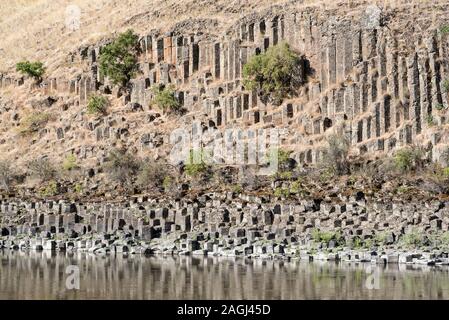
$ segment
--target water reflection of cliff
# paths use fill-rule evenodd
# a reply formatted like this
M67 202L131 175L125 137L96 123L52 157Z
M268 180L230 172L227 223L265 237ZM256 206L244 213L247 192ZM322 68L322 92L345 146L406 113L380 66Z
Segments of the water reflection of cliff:
M80 253L70 254L10 252L2 252L0 256L0 299L384 299L449 299L449 284L448 269L414 268L403 266L389 266L385 268L371 267L371 270L380 270L380 290L368 290L365 285L368 265L358 265L318 263L307 263L242 259L173 257L143 257L139 256L121 257L102 257ZM70 265L77 265L80 269L80 290L66 290L65 285L65 268Z

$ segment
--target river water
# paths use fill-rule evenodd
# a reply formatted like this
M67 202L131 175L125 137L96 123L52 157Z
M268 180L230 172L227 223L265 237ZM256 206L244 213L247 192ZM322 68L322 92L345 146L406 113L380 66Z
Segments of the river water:
M393 265L382 267L368 264L284 261L261 260L240 258L194 257L97 256L85 253L64 253L5 251L0 251L0 299L449 299L449 267L418 267Z

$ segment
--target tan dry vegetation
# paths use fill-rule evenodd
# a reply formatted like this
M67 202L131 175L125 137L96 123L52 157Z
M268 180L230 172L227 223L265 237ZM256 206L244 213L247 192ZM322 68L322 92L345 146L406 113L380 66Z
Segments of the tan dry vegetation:
M194 19L216 19L219 27L214 30L222 32L233 23L244 16L255 11L261 11L271 6L291 2L287 0L94 0L2 0L0 4L0 32L2 38L0 42L0 72L11 72L18 61L27 59L43 61L51 73L59 69L66 69L68 65L67 61L68 53L74 51L81 46L95 42L132 27L138 34L144 34L153 29L165 30L182 21L190 21ZM349 11L360 3L374 4L391 7L408 5L413 12L416 4L433 3L447 3L447 1L435 0L379 0L375 1L345 0L297 0L297 6L309 6L330 9L336 8ZM77 5L81 9L80 30L72 31L65 26L66 10L69 5Z

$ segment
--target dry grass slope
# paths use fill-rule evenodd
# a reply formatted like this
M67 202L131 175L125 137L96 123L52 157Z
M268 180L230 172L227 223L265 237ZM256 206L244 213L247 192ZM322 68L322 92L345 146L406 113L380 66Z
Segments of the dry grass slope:
M50 73L66 65L67 54L86 43L97 41L114 33L120 32L128 28L132 28L142 34L153 28L167 29L177 22L199 18L217 19L219 26L218 30L223 30L236 20L251 12L265 9L269 6L289 2L289 0L94 0L9 0L0 2L0 33L2 37L0 43L0 72L9 72L13 70L16 62L20 60L31 59L44 61ZM433 3L447 3L447 0L379 0L375 1L345 0L297 0L297 6L318 6L324 9L345 7L349 8L361 3L376 3L382 6L397 6L408 5L412 10L414 3L426 2ZM65 24L67 5L78 5L81 10L81 25L78 31L70 31Z

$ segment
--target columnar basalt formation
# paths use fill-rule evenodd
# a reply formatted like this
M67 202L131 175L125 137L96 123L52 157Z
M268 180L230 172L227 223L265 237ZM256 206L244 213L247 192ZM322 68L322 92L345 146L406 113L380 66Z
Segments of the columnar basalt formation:
M408 145L415 144L426 146L433 160L439 161L441 153L449 144L447 132L447 87L444 83L448 77L448 37L442 28L447 20L443 12L428 3L398 6L393 9L364 4L333 10L299 7L294 2L244 17L233 27L221 33L214 29L215 20L195 20L177 24L168 33L154 30L140 37L140 73L132 82L131 97L120 97L109 81L100 74L98 60L101 48L106 42L85 47L70 55L70 62L85 64L87 72L74 79L48 78L34 90L58 98L67 114L41 131L34 145L28 147L31 152L49 153L45 148L60 156L70 150L86 161L101 158L108 146L117 142L136 147L136 152L166 154L170 148L168 137L171 129L184 126L190 128L192 118L203 123L203 128L212 127L222 131L232 127L259 129L274 127L287 130L282 142L286 148L294 151L293 155L299 163L314 163L319 161L326 136L338 128L344 132L350 142L352 155L370 158L379 157ZM283 41L307 59L308 82L298 92L297 98L285 100L280 106L265 105L254 92L246 91L242 84L242 68L251 56L262 52ZM150 86L160 83L173 84L187 114L175 120L164 119L149 107L152 97ZM87 97L95 92L110 93L120 99L121 108L100 120L91 120L75 106L85 106ZM24 80L1 75L0 88L23 86ZM12 153L15 135L5 135L2 146L4 153Z

